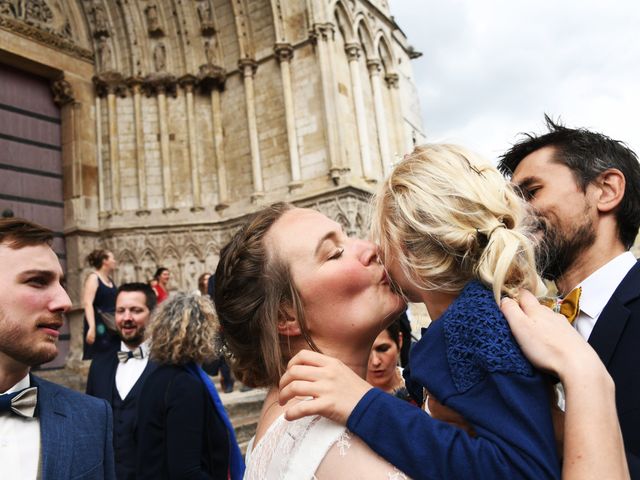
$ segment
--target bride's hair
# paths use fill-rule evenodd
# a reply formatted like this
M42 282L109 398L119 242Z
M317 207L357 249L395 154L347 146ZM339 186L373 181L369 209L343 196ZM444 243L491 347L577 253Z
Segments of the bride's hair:
M536 271L531 229L525 222L527 218L525 203L494 167L473 153L458 146L443 144L430 144L418 147L395 167L375 198L372 227L374 239L381 245L381 254L386 264L396 261L409 281L418 289L458 293L468 281L476 278L491 288L498 303L501 295L515 296L519 288L526 288L540 294L544 287Z
M276 203L254 214L235 234L231 240L222 250L215 274L214 301L226 344L231 354L230 361L234 372L244 384L255 387L276 385L284 371L291 355L285 340L278 334L277 323L285 314L287 306L295 311L303 335L311 347L315 347L308 334L301 300L291 278L288 263L265 245L265 237L274 223L294 206L284 203Z

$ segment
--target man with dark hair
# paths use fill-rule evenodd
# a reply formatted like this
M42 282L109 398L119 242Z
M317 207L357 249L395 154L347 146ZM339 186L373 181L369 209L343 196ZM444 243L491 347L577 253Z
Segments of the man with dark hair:
M635 240L640 224L640 166L636 154L624 144L601 134L582 129L571 129L555 123L545 115L549 132L541 136L529 135L502 156L498 168L512 179L532 208L536 221L536 233L540 240L537 249L539 264L544 278L554 280L562 297L580 287L579 309L574 325L599 355L615 382L617 409L632 479L640 479L640 376L636 368L640 363L640 264L629 250Z
M156 368L156 364L148 360L149 347L145 339L145 330L157 302L156 294L149 285L142 283L128 283L120 286L117 291L115 316L116 328L121 340L119 348L96 356L92 362L89 373L86 390L87 394L104 399L112 405L113 410L114 430L113 443L115 454L116 473L119 480L135 478L136 462L135 428L138 396L147 377Z
M58 353L56 344L63 321L63 315L71 306L71 302L62 285L63 271L51 245L53 235L50 230L20 218L1 218L0 224L0 344L0 478L36 478L49 479L72 478L115 478L112 445L112 426L111 409L106 402L78 393L38 378L30 373L30 368L52 360Z

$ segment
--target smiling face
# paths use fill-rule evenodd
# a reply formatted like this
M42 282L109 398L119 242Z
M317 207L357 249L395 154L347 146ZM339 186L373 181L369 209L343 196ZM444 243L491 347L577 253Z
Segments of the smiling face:
M581 188L571 170L566 166L553 160L555 152L554 147L544 147L529 154L519 164L512 175L512 182L520 188L525 198L533 208L537 223L536 235L540 241L537 247L538 262L544 277L554 280L566 272L581 254L593 244L596 238L594 223L598 213L590 197L593 187L588 185L585 192Z
M400 348L391 337L386 329L378 335L373 344L369 358L367 373L367 382L374 386L382 389L386 391L393 391L398 381L398 374L397 370Z
M63 324L63 313L71 307L71 301L61 283L63 273L57 256L49 246L44 244L13 249L3 242L0 246L0 331L0 368L25 368L38 365L53 360L57 354L57 342L60 328Z
M145 329L150 316L150 311L146 304L146 297L144 293L140 291L121 291L118 295L116 302L115 320L117 329L123 342L128 346L132 348L138 347L144 340Z
M321 350L336 343L353 344L354 348L366 345L367 350L375 337L403 308L404 304L398 296L392 292L384 269L378 260L376 246L372 243L348 237L342 230L341 226L317 211L297 208L286 212L273 225L264 240L268 251L288 263L293 281L301 298L304 309L306 325L310 335Z
M160 275L158 279L159 283L164 286L168 285L170 278L170 273L168 270L164 270Z

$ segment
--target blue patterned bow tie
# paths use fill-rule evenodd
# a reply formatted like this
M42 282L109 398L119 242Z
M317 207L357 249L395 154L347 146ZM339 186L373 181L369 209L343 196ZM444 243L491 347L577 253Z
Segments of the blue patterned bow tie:
M141 347L139 347L134 350L120 351L117 352L118 359L120 363L126 363L129 359L133 358L140 359L144 358L144 354Z
M0 412L10 412L23 417L31 418L35 416L37 401L37 387L30 387L16 392L0 395Z

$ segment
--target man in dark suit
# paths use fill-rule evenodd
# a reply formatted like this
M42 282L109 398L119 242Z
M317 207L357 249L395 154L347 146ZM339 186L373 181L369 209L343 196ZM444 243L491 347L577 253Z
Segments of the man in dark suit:
M20 218L0 219L0 327L0 478L40 478L44 479L79 478L115 478L112 444L112 426L111 409L106 402L67 389L30 375L30 368L52 360L57 354L57 341L64 314L71 306L71 302L61 283L63 274L58 258L50 246L54 235L51 231Z
M138 396L147 377L157 366L148 357L149 348L145 338L145 329L157 302L155 292L146 283L128 283L120 286L117 293L115 316L116 327L121 340L120 348L97 356L92 360L87 383L87 394L107 400L113 407L114 433L113 438L117 479L135 479L136 459L135 429Z
M539 238L538 259L544 278L554 280L561 296L569 294L574 288L581 287L580 308L574 326L600 356L616 384L616 404L632 479L640 479L640 376L637 369L640 364L640 264L629 250L634 243L640 224L640 166L636 154L623 143L584 129L572 129L556 124L546 117L549 132L541 136L529 135L502 156L499 167L503 173L508 174L532 207L536 220L536 234Z

